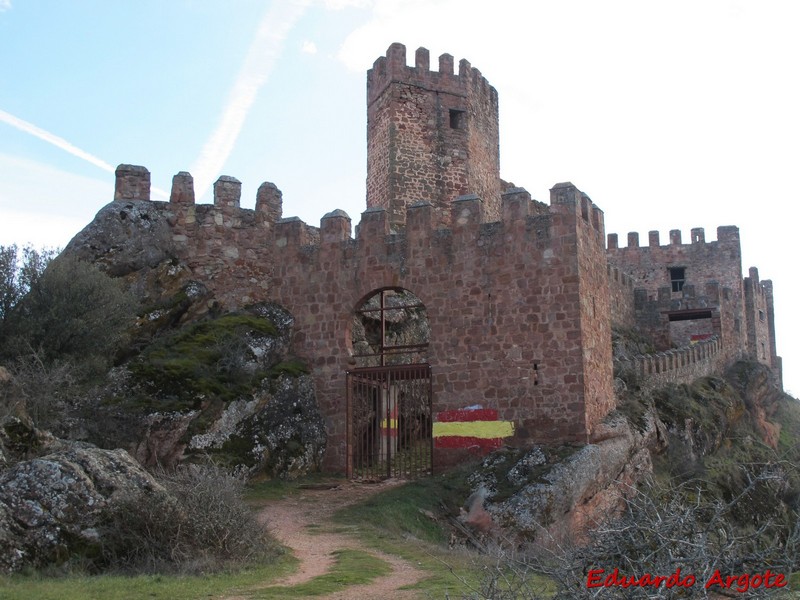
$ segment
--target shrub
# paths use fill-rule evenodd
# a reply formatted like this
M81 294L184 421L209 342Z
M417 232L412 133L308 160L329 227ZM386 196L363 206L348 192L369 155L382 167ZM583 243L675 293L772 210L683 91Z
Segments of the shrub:
M185 465L171 472L161 471L156 477L169 493L169 498L149 495L126 499L107 511L100 536L103 545L102 556L95 564L97 569L127 572L208 572L222 569L234 563L239 564L276 556L279 548L243 501L244 482L215 466Z
M60 257L51 261L43 273L31 283L27 292L4 317L6 340L4 351L6 355L18 356L35 350L43 361L78 360L85 363L89 358L107 362L116 349L126 328L132 324L135 316L136 303L132 295L124 289L119 282L104 274L94 266L70 257Z

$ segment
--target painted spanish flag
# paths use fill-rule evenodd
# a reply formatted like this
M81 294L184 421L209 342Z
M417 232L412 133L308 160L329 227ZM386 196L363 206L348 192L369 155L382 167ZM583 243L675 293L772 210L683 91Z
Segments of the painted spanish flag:
M438 412L437 417L437 422L433 423L433 435L436 448L460 448L464 449L477 448L486 452L500 447L504 438L512 436L514 431L514 423L510 421L499 421L497 410L493 409L474 408Z

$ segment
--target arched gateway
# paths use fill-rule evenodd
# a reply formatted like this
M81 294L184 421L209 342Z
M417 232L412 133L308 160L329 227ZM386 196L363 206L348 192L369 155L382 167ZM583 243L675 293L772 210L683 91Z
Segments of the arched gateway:
M347 371L347 473L349 478L368 479L388 477L417 477L430 474L432 469L432 402L430 369L427 358L430 330L424 305L413 293L401 288L387 288L370 293L357 307L353 314L351 339L356 367Z

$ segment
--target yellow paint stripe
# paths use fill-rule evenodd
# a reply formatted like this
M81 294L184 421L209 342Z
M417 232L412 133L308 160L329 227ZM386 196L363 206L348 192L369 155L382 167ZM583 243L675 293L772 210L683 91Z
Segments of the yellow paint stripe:
M390 419L388 422L388 428L396 429L398 426L398 420L394 419ZM387 428L387 419L383 419L380 424L381 428Z
M483 438L488 439L509 437L513 435L514 429L514 423L510 421L469 421L465 422L437 422L433 423L433 437L457 436Z

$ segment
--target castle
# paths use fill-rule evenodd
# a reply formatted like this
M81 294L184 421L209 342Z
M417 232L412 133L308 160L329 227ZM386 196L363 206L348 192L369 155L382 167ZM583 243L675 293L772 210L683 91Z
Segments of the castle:
M455 73L452 55L442 55L434 72L426 48L417 49L414 67L407 66L405 46L393 43L367 74L368 140L367 207L351 238L351 217L337 209L323 216L319 228L282 215L282 196L276 186L266 182L258 189L255 210L240 208L240 181L223 175L214 186L214 205L195 205L191 174L176 174L169 202L151 202L164 216L174 255L205 283L228 310L271 299L286 307L295 318L294 349L311 367L328 435L325 467L355 476L414 475L450 466L502 444L517 445L556 442L588 443L597 437L598 425L615 406L611 327L635 327L649 334L656 353L626 359L647 384L688 381L745 357L765 363L780 377L781 363L776 355L772 285L753 269L743 279L738 228L719 227L716 241L706 241L703 229L692 230L690 243L682 244L680 231L671 232L669 245L661 245L656 231L650 233L648 246L639 246L638 234L628 234L627 247L619 247L616 234L605 236L603 212L571 182L553 185L547 205L499 179L498 92L464 59ZM150 176L145 168L121 164L116 173L115 202L123 219L128 206L149 201Z

